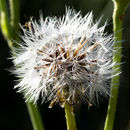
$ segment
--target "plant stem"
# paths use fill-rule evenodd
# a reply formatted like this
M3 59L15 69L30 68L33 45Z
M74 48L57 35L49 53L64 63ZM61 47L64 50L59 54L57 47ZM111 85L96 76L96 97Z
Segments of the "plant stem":
M34 130L44 130L41 119L40 114L38 108L31 103L28 102L26 103L30 117L33 127Z
M65 103L65 108L66 120L67 126L67 130L77 130L76 126L75 117L74 112L73 114L73 109L72 105L71 105L67 103Z
M115 42L114 47L115 53L113 55L113 62L119 63L119 64L121 63L122 49L122 30L121 32L123 21L125 9L129 1L130 0L113 0L114 4L113 21L113 29ZM118 96L118 90L120 81L120 77L118 74L117 76L113 76L111 83L111 95L112 95L109 100L107 115L106 119L105 124L104 130L113 130L114 121L115 119L116 108ZM120 73L120 67L121 69L120 65L116 65L118 66L115 66L111 69L115 70L115 72L113 75L117 74L116 73Z
M19 5L19 0L9 0L10 8L10 22L11 20L10 25L12 26L13 32L13 39L17 40L16 39L18 38L16 37L18 32L19 32L19 21L20 15L19 17L20 13L19 14L20 10Z
M7 9L6 1L4 0L0 0L0 24L1 30L4 36L8 43L8 46L13 50L14 45L16 48L16 46L12 41L13 39L17 37L17 34L15 33L18 33L19 29L18 25L19 21L19 0L10 0L10 11L11 23L9 20L9 15ZM31 103L27 102L26 104L29 112L32 123L34 130L44 130L41 119L40 114L38 108L37 108Z
M7 9L6 1L4 0L0 0L0 22L1 30L5 38L8 42L8 46L11 48L13 46L11 41L12 35L12 29L9 22L9 15Z

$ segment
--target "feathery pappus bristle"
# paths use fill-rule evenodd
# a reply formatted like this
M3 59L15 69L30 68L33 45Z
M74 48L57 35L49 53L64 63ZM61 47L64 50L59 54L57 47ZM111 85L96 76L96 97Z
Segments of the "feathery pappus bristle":
M66 101L71 104L77 103L81 101L88 103L90 105L96 103L101 95L105 97L109 96L110 85L109 82L113 72L111 68L117 64L112 62L113 48L113 35L107 35L104 31L106 24L102 27L98 27L99 21L93 24L93 16L92 12L87 14L84 18L79 11L78 13L73 9L68 8L65 15L61 18L53 17L47 17L44 21L41 15L39 22L31 20L29 24L32 24L26 27L21 26L23 33L21 36L20 48L18 48L13 56L13 61L16 68L14 72L20 79L18 84L14 87L20 92L23 92L25 97L27 101L32 101L36 103L40 97L44 101L51 101L50 106L51 108L55 103L59 103L63 108Z

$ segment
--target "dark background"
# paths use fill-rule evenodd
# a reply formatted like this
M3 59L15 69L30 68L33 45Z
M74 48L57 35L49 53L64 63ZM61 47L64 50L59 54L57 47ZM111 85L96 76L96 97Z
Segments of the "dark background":
M0 130L33 130L31 124L24 100L22 94L16 93L16 90L13 89L16 78L8 71L11 66L13 66L12 62L8 59L11 55L10 56L10 51L4 38L0 31L0 89ZM69 6L72 7L78 11L81 10L83 17L88 11L93 11L94 19L101 17L99 16L104 16L101 24L104 23L104 19L108 18L109 24L106 30L108 33L112 33L112 25L111 14L113 6L111 1L108 9L106 14L103 11L107 4L108 0L54 0L20 0L20 23L23 24L30 19L30 16L33 16L34 20L39 18L39 10L43 11L43 17L52 16L56 15L57 16L62 16L65 12L65 6ZM116 119L115 123L114 130L130 130L130 81L129 83L130 77L130 56L129 58L130 52L130 5L126 11L124 18L124 22L122 30L123 30L123 57L122 61L123 61L122 67L121 82L119 92L119 98L117 108ZM95 106L88 108L88 106L84 104L77 106L75 111L76 113L77 124L78 130L103 130L103 127L107 110L108 99L103 99L99 104L99 106ZM48 104L39 104L38 105L40 108L41 113L44 124L45 130L66 130L66 126L64 110L57 105L50 109L48 108Z

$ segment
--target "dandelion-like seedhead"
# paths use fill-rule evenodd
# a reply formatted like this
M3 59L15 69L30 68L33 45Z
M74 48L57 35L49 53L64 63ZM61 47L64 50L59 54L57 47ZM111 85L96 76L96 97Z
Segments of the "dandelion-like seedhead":
M65 16L61 18L53 17L54 18L48 17L44 20L41 16L39 22L31 21L27 24L28 28L21 27L23 31L24 35L21 35L22 40L20 44L20 48L16 50L13 57L13 61L16 68L14 72L20 78L20 82L14 88L19 88L19 92L23 92L25 97L29 101L33 101L35 104L41 96L42 101L51 101L50 106L51 108L54 103L58 103L64 107L65 102L72 104L81 101L87 102L93 104L98 101L99 96L103 96L107 97L110 93L109 92L110 85L109 84L113 72L111 68L116 64L112 63L113 47L113 35L107 35L104 31L106 24L98 29L99 20L94 25L93 20L93 14L89 13L84 17L82 17L80 12L77 13L74 9L67 9Z

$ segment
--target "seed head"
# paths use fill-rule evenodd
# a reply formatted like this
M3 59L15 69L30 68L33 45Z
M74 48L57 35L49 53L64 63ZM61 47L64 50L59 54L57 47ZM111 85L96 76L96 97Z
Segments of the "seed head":
M32 20L27 24L26 28L21 27L23 31L23 35L21 35L21 39L20 48L15 51L13 58L14 65L16 66L15 72L20 79L19 83L14 88L19 88L19 92L23 92L26 99L35 103L40 98L44 101L51 101L50 106L51 108L54 103L59 103L63 108L66 101L71 104L80 102L81 101L88 102L89 104L93 104L99 100L97 99L101 96L107 97L109 94L109 83L112 73L113 73L111 68L116 64L112 63L113 47L113 35L107 35L104 31L106 24L98 29L99 20L94 25L93 21L93 17L92 13L88 13L85 17L82 17L80 12L77 13L76 11L71 9L67 9L66 13L62 18L52 17L54 18L48 17L44 20L41 16L39 22L33 21Z

